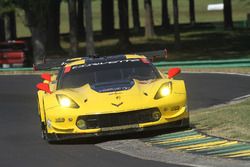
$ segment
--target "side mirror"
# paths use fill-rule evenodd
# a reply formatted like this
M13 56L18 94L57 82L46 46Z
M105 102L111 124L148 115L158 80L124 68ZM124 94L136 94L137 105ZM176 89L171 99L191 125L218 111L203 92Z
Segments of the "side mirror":
M50 91L49 84L45 83L38 83L36 86L38 90L41 90L46 92L50 94L53 92Z
M43 73L42 75L41 73L41 78L45 80L50 82L51 80L51 75L47 73Z
M181 72L181 69L179 68L171 68L170 70L169 68L168 75L169 80L170 79L177 75Z

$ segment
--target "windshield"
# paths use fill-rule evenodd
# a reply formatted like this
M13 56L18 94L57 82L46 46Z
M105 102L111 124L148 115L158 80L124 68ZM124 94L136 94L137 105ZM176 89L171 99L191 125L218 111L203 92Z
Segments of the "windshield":
M141 80L147 80L160 78L159 72L150 64L143 63L140 59L130 59L126 60L122 60L111 62L98 63L73 66L69 72L62 74L58 84L58 89L69 88L75 88L80 87L86 84L95 85L114 83L123 81L126 82L130 81L134 79Z

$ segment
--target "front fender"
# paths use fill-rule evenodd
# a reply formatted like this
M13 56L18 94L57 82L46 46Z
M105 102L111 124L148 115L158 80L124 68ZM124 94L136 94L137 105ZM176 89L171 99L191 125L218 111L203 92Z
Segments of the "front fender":
M178 94L186 94L186 90L185 83L183 80L172 80L172 85L173 93Z

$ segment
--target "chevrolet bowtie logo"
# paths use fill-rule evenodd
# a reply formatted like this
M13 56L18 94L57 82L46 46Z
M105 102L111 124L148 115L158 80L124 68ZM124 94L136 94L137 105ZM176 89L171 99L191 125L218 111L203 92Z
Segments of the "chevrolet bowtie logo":
M112 105L118 107L124 103L122 102L118 104L111 103Z

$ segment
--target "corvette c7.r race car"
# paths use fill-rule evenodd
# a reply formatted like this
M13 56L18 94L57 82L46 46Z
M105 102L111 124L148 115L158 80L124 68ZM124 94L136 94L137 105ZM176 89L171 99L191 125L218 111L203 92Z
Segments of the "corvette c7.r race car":
M112 56L101 58L75 58L69 60L62 65L57 74L52 75L45 73L40 76L45 80L41 83L37 84L38 92L38 112L40 117L42 133L43 138L50 142L55 141L75 138L90 137L119 134L166 128L180 128L189 126L189 115L187 107L187 101L185 85L183 80L174 80L173 77L180 73L180 68L171 68L166 76L156 69L150 61L146 57L137 55L121 55L119 56Z

